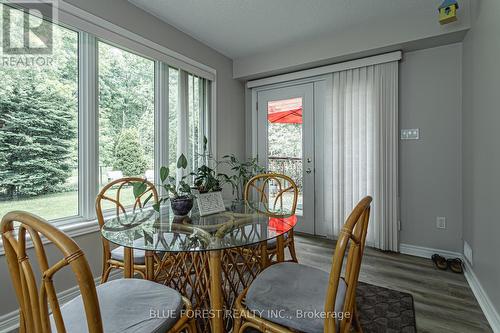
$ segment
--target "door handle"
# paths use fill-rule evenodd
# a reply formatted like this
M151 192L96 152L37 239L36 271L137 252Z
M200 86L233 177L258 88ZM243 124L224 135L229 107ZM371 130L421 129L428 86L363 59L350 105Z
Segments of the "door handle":
M306 171L307 174L311 174L312 171L311 168L307 168Z

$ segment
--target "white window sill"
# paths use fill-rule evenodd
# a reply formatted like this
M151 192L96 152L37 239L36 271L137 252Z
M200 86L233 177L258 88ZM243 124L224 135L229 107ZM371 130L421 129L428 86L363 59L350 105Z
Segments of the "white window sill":
M73 217L58 219L50 221L50 223L67 234L70 237L74 239L76 237L100 231L100 227L98 223L97 219L92 220L88 220L80 216L73 216ZM103 216L105 221L111 218L116 217L116 213L111 208L103 212ZM33 244L29 238L29 234L26 241L26 248L28 249L33 248ZM0 256L3 256L5 253L2 240L0 238ZM47 244L51 242L44 237L42 237L43 244ZM153 208L151 206L144 208L145 211L150 210ZM97 235L98 239L100 239L101 235Z
M73 217L73 218L55 221L53 223L57 228L65 232L69 237L73 238L87 234L98 232L100 228L97 220L86 220L80 217ZM30 239L27 239L26 245L26 249L33 248L33 244ZM3 256L5 253L2 240L0 243L0 256ZM51 242L44 237L42 239L43 244L47 244Z

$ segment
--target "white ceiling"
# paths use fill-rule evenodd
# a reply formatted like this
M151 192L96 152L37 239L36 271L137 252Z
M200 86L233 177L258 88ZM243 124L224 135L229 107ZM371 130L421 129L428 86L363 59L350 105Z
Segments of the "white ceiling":
M147 11L229 57L235 59L274 49L307 39L342 31L354 25L367 24L376 20L386 20L399 15L437 15L437 10L440 0L128 0L133 4Z

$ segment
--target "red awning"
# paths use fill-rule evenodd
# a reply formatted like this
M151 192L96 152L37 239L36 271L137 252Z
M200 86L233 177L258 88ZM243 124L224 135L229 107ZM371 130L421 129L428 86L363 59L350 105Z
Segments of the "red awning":
M283 123L298 124L302 124L302 98L294 98L292 99L268 102L268 121L272 123Z
M299 109L281 112L271 113L268 114L268 121L272 123L285 123L298 124L302 124L302 108Z

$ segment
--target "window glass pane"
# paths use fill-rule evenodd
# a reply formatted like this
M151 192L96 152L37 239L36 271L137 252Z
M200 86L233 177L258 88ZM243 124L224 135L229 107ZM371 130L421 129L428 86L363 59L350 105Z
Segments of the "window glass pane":
M189 121L188 119L189 126L188 149L188 158L189 164L193 170L197 169L200 164L200 154L203 153L200 141L203 135L202 130L200 127L200 93L199 95L200 80L197 76L189 75L188 83L189 95L189 109L188 113Z
M169 68L169 134L168 132L169 148L168 154L169 162L169 170L175 174L177 158L177 145L178 123L179 102L178 98L179 90L178 86L179 82L179 71L173 68Z
M154 181L154 61L148 59L102 42L98 42L99 94L99 173L101 186L113 180L124 177L145 177L149 180ZM123 192L128 195L119 199L125 204L133 204L133 194L131 190Z
M283 100L269 101L268 106L268 170L287 175L292 178L297 185L299 190L297 209L297 214L302 215L303 199L302 148L302 125L303 121L302 112L303 102L301 97ZM283 198L289 207L294 197L288 192ZM275 189L271 189L269 199L270 202L274 202L276 193Z
M78 215L78 33L45 21L53 32L53 44L52 53L43 55L17 54L0 54L9 60L0 62L0 171L0 218L10 210L25 210L49 220ZM23 47L23 14L18 10L3 5L2 12L10 10L11 45ZM40 40L35 44L39 47L44 45ZM35 20L41 19L30 17Z

